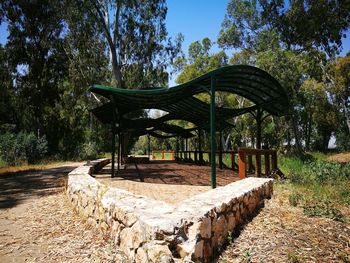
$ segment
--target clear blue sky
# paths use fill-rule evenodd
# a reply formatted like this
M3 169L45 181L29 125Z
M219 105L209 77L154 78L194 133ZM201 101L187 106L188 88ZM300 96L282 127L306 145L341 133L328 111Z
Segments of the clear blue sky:
M191 43L197 40L201 40L205 37L208 37L215 42L217 38L226 12L226 8L229 0L167 0L168 12L166 21L168 32L171 37L175 38L178 33L184 34L183 51L187 53L188 47ZM343 56L350 51L350 30L347 30L347 39L343 39L343 50L340 55ZM3 23L0 27L0 44L6 44L8 34L6 28L7 25ZM215 44L211 52L215 52L219 49ZM170 81L170 86L174 85L174 76Z
M175 37L178 33L182 33L184 37L183 49L186 53L189 45L196 40L201 40L205 37L209 37L212 41L216 41L226 12L226 8L229 1L227 0L167 0L168 12L166 22L168 31L170 36Z

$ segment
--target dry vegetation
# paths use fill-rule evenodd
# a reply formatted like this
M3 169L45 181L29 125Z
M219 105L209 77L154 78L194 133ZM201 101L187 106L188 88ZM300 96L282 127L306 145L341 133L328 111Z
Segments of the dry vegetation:
M350 152L345 152L347 153L340 153L331 155L327 158L329 161L333 161L343 163L350 163Z
M11 166L7 166L1 167L0 165L0 176L4 174L22 172L27 171L42 170L60 166L66 166L71 164L73 162L50 162L46 163L36 164L29 165Z
M275 192L273 198L266 202L265 206L255 218L243 228L239 236L233 240L220 257L218 262L350 262L350 227L349 223L337 221L322 217L310 217L305 215L302 208L291 206L288 200L291 192L288 186L281 184L275 187ZM339 207L344 215L349 218L350 214L350 208L344 207Z
M350 197L350 183L348 166L350 162L350 153L345 153L326 156L319 154L314 154L312 163L308 161L304 163L295 157L287 158L281 158L281 166L290 180L275 183L274 189L275 193L272 199L266 202L265 206L255 218L244 227L238 237L230 237L230 243L219 258L218 262L301 262L350 262L350 209L349 205ZM336 164L329 164L324 160L333 162Z
M0 221L4 225L15 225L16 229L9 228L5 231L1 231L0 262L10 262L14 259L18 262L123 262L123 256L116 252L111 241L94 229L90 229L88 225L80 218L75 213L69 203L64 193L57 194L33 200L26 206L18 209L23 210L20 216L16 211L1 211Z

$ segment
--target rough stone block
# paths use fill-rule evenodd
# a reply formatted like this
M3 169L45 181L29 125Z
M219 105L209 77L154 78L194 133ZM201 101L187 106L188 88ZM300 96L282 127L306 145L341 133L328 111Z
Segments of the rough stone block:
M127 191L116 188L109 188L101 184L88 174L99 169L109 161L104 159L91 162L87 165L79 167L71 172L68 179L67 193L72 203L79 214L86 218L89 224L97 226L105 232L109 232L116 245L128 256L131 262L208 262L215 250L225 242L228 231L231 231L262 204L264 198L270 198L273 191L272 179L248 178L193 196L177 206L171 205L145 197L134 195ZM171 250L175 250L180 255L180 259L173 257Z

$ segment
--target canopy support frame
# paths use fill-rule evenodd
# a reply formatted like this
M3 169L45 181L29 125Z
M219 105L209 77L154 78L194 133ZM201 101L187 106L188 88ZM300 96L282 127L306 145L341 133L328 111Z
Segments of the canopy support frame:
M211 175L211 185L212 189L216 188L216 154L215 135L216 131L215 114L215 98L216 82L216 78L214 74L211 78L210 100L210 147Z

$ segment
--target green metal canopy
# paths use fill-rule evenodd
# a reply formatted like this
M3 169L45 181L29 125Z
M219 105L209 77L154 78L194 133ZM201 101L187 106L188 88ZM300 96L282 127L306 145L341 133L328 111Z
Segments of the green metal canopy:
M286 93L278 81L266 72L256 67L245 65L232 65L212 71L184 84L169 88L126 89L94 85L90 88L91 92L101 95L107 98L109 102L92 110L93 114L103 123L111 123L113 130L119 133L128 133L132 136L138 136L146 134L162 138L177 136L189 138L195 135L191 132L196 129L210 131L211 143L212 188L216 187L215 173L215 130L221 131L233 125L228 121L236 116L246 113L255 111L260 112L265 111L272 115L279 116L285 115L288 109L289 101ZM237 109L218 107L215 102L215 91L225 92L238 95L247 99L252 102L250 106ZM133 119L129 117L133 112L146 109L158 109L168 113L158 119L146 118ZM194 124L194 128L188 129L168 124L169 120L184 120ZM210 94L210 103L205 103L194 96L204 92Z
M239 115L256 110L259 107L273 115L280 116L286 113L288 106L288 99L286 93L279 83L270 75L266 72L258 68L244 65L234 65L217 69L191 81L171 88L152 88L139 90L133 89L125 89L95 85L90 88L90 91L108 98L111 102L92 110L93 114L103 123L111 123L113 120L113 108L116 108L116 120L119 120L120 125L117 129L137 134L140 134L141 129L147 133L156 131L158 126L167 121L176 119L185 120L191 122L200 129L210 130L210 105L194 97L194 95L205 92L210 92L211 86L211 78L215 76L216 82L216 91L222 91L239 95L248 99L256 105L239 109L216 108L216 128L223 129L232 126L227 120ZM168 112L168 114L158 119L141 119L133 120L126 117L128 113L144 109L158 109Z

